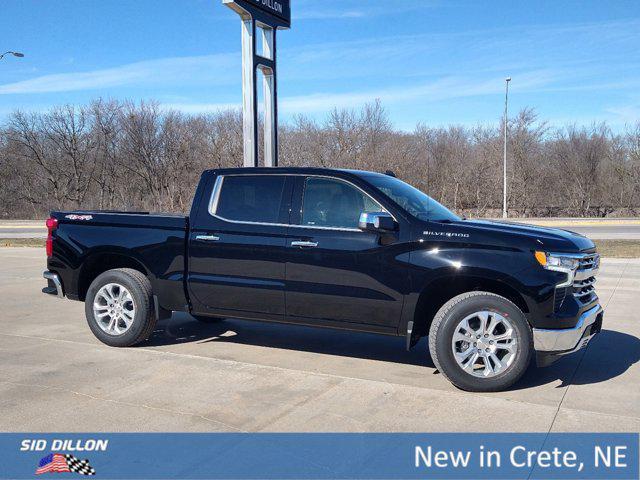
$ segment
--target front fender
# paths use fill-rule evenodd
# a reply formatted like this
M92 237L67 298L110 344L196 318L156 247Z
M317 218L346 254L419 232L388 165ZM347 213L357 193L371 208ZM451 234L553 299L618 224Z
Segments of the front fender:
M430 245L420 242L418 247L411 252L408 259L411 291L406 300L406 307L398 334L404 334L409 321L414 321L417 314L432 302L443 302L464 291L479 289L503 295L516 303L524 312L532 326L536 326L536 319L552 310L556 276L538 265L530 252L513 248L478 246L453 242L449 244ZM434 309L426 308L427 313Z

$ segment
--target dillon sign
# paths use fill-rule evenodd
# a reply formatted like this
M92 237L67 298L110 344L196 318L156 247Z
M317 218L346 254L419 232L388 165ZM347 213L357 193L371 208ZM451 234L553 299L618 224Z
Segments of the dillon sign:
M248 5L250 7L254 7L259 9L266 13L274 16L286 24L285 27L290 27L291 19L290 0L235 0L235 3Z
M240 15L242 30L242 70L243 92L243 133L244 167L259 166L258 136L257 71L261 71L263 75L264 109L264 165L269 167L278 165L277 104L276 36L277 29L290 29L291 21L290 0L222 0L223 3ZM259 54L257 48L258 34L263 45Z

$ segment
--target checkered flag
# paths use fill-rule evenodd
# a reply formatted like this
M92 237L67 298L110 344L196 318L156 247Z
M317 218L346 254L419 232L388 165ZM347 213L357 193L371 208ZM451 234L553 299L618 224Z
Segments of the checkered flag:
M96 473L95 469L90 465L88 459L81 460L70 454L65 454L65 459L69 468L70 472L75 472L82 475L95 475Z

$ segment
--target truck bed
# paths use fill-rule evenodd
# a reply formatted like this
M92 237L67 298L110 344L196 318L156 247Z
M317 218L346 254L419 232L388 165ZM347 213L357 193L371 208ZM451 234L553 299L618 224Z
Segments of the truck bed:
M187 302L184 291L184 282L186 267L186 241L188 226L188 216L175 214L89 210L52 212L52 216L58 220L58 227L53 231L54 245L54 256L49 262L49 268L61 275L66 294L71 298L82 299L88 287L82 280L90 274L92 268L98 268L101 262L113 261L113 257L122 254L123 266L132 266L125 263L124 258L136 263L136 268L143 270L149 277L156 295L161 301L161 306L170 310L183 310Z
M143 212L133 211L97 210L76 210L74 211L56 211L52 212L52 216L58 219L58 223L76 223L98 225L105 225L103 224L130 226L135 225L153 227L182 229L186 231L188 224L188 216L183 214Z

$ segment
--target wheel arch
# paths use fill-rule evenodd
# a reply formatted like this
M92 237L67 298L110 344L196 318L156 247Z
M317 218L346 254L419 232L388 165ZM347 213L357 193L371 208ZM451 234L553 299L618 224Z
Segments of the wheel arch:
M110 252L97 252L87 256L83 263L78 275L77 291L79 300L84 301L90 285L99 275L109 270L120 268L130 268L136 270L149 278L149 272L140 260L137 259L128 253L108 251Z
M504 281L479 276L467 275L458 275L439 278L424 286L419 295L413 317L415 335L421 336L427 335L435 314L447 301L460 294L472 291L483 291L496 294L506 298L515 304L525 315L529 313L528 305L521 293Z

